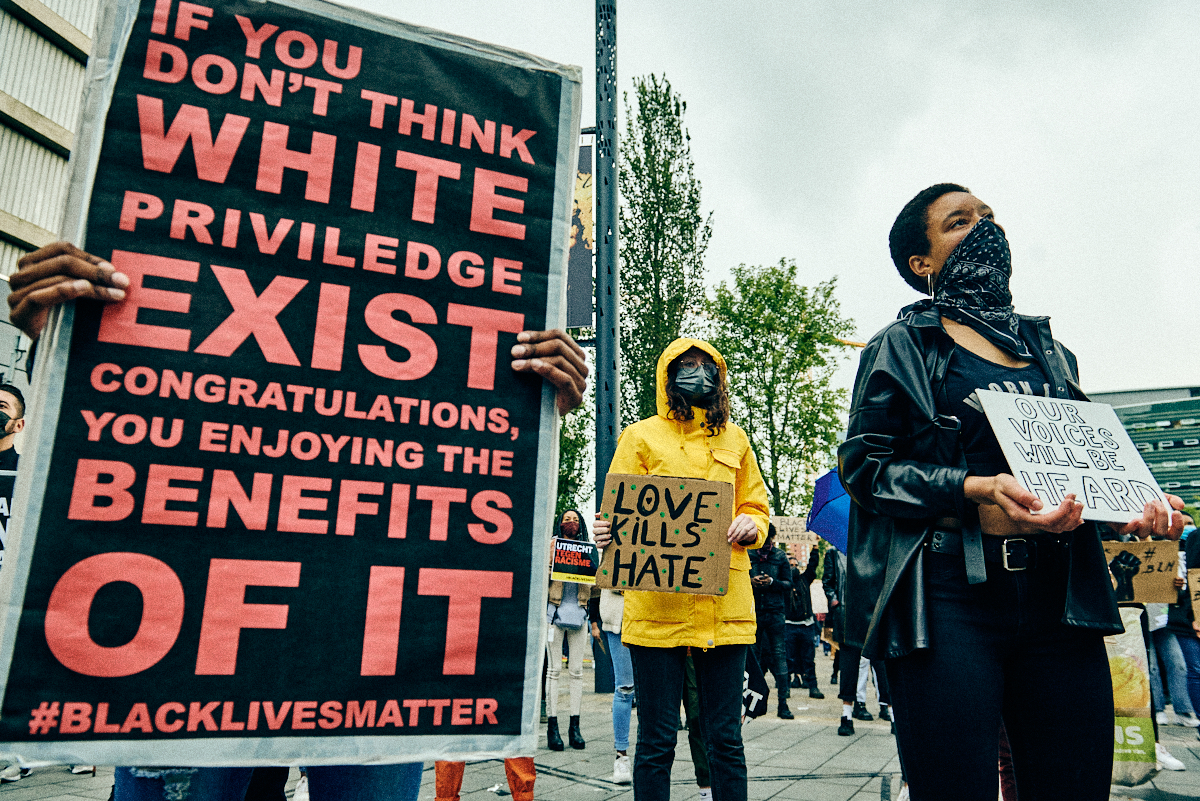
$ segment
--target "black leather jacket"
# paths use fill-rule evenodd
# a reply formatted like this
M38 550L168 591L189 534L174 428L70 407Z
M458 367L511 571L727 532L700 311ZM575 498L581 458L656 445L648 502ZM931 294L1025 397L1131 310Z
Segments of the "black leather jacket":
M868 658L892 658L930 645L926 624L923 564L918 556L924 540L939 518L955 518L978 526L977 507L964 498L963 485L968 473L955 419L937 414L934 395L941 390L954 342L944 330L937 310L926 310L895 321L871 339L861 356L845 443L839 449L839 476L853 500L850 511L845 598L846 642L861 646ZM1086 522L1070 535L1069 575L1063 623L1107 634L1123 631L1096 524ZM1020 331L1059 398L1087 400L1078 383L1075 357L1052 338L1047 317L1020 317Z

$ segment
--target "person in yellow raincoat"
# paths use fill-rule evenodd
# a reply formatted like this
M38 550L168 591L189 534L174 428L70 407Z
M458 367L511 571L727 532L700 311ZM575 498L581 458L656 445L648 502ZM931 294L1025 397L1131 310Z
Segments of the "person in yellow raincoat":
M688 649L693 657L699 693L703 737L710 762L714 796L722 801L736 801L747 798L747 780L740 726L742 690L747 647L755 642L756 622L746 549L762 546L769 524L768 495L746 433L730 421L725 359L707 342L681 337L670 344L658 360L656 379L658 415L630 425L622 433L608 472L697 478L727 482L734 486L735 516L726 538L732 547L728 592L723 596L626 591L621 640L630 647L638 696L639 723L634 768L634 790L637 801L670 801L670 780ZM594 527L595 543L603 548L612 541L609 523L598 519Z

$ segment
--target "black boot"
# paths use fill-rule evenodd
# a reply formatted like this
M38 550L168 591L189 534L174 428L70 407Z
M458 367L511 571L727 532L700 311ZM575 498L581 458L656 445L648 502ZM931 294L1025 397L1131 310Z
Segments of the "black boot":
M559 732L558 722L557 717L549 717L547 721L547 740L548 748L553 751L564 751L564 744Z
M782 719L789 720L794 719L794 716L788 707L786 699L780 697L777 716Z
M572 715L569 720L568 739L570 745L573 749L580 750L584 749L586 744L582 736L580 726L580 719L578 715ZM561 739L560 744L559 750L561 750Z
M865 721L872 721L874 718L865 707L865 703L861 702L855 701L852 710L852 717L855 719Z
M824 699L824 694L820 691L815 682L810 685L809 693L809 697L815 699Z

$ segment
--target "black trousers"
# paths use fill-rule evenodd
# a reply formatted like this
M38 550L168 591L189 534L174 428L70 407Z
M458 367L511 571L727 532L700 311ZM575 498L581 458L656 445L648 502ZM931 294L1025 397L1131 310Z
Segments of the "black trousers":
M1108 801L1113 752L1113 689L1102 635L1062 624L1067 574L1066 554L1039 553L1036 568L1013 573L989 563L986 583L968 585L962 557L924 551L928 627L931 647L886 661L886 675L896 716L897 738L913 801L992 801L996 798L999 731L1002 718L1011 746L1018 794L1022 801L1057 800Z
M807 626L795 624L785 623L785 631L787 647L788 670L792 674L798 675L803 683L810 687L816 687L815 664L815 643L813 634L816 624Z
M757 627L755 650L756 656L765 673L769 670L775 676L778 699L782 700L789 697L790 677L788 669L785 630L786 626L783 612L756 611Z
M637 739L633 775L634 793L637 801L671 801L671 772L678 735L678 715L684 693L687 647L659 648L629 645L639 700ZM746 801L748 790L744 752L741 735L741 709L747 645L728 645L705 649L691 649L700 707L701 732L708 755L714 801Z

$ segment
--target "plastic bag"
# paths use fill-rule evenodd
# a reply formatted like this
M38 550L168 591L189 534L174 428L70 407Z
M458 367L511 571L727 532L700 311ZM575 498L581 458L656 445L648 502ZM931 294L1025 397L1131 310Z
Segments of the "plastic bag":
M1120 609L1125 631L1121 634L1107 636L1105 640L1113 684L1114 706L1114 754L1112 784L1122 786L1136 786L1148 781L1157 771L1147 655L1140 619L1143 609L1126 607Z

